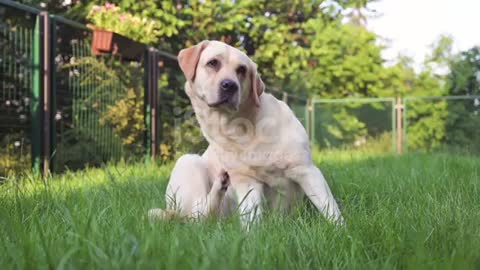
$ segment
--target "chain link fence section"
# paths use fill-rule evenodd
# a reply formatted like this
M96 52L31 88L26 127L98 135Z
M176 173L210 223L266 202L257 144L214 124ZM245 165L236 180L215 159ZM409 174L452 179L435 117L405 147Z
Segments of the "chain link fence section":
M307 130L309 129L308 118L308 98L295 95L287 93L282 91L266 89L268 90L266 91L274 96L279 100L281 100L288 105L295 115L305 128Z
M35 30L38 23L37 17L38 13L28 9L21 9L5 5L0 5L0 177L5 177L32 168L32 158L31 154L32 140L31 132L32 128L32 90L34 86L35 71L39 66L34 66L36 54L35 42L36 34Z
M405 128L404 131L404 149L408 151L432 151L453 152L467 154L480 154L480 96L446 96L444 97L408 97L403 99L404 106L403 119Z
M54 75L52 91L55 95L52 124L54 128L53 137L56 141L56 148L51 150L54 161L54 171L60 171L66 169L78 169L88 166L95 166L124 159L128 160L133 159L143 158L145 154L145 87L143 78L145 74L143 61L125 61L114 55L96 56L92 54L90 46L93 32L83 26L62 18L52 17L53 30L52 35L54 66Z
M91 50L92 30L79 23L57 16L8 0L0 0L0 161L0 179L16 174L27 172L32 169L37 173L61 172L68 169L79 169L89 166L97 166L112 161L138 159L151 156L147 142L151 137L150 131L152 106L151 85L146 81L158 79L158 74L148 74L144 71L151 68L146 45L138 44L139 54L127 60L119 55L93 55Z
M312 101L312 120L313 124L312 131L312 141L315 146L321 149L343 149L347 150L366 149L369 151L382 152L392 152L396 151L396 122L395 99L391 98L361 98L359 99L318 99Z

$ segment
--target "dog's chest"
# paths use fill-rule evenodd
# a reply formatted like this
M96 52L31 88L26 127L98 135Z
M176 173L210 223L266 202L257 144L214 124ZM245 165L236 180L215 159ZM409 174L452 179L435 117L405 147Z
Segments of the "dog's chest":
M288 180L286 176L286 171L288 168L288 162L277 155L266 154L262 155L245 153L241 155L237 154L230 154L226 151L218 155L224 169L231 174L232 178L236 175L243 177L247 177L254 178L258 181L262 182L272 187L282 186L287 184ZM231 180L235 182L235 179Z
M275 166L269 166L267 167L263 167L253 168L255 171L257 180L266 184L271 187L280 187L287 186L290 180L286 177L285 170L284 168L280 168Z

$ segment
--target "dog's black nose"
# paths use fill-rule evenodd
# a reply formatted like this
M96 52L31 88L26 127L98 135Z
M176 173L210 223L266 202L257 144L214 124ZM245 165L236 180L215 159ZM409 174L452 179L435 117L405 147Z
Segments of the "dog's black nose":
M237 83L231 80L226 79L226 80L221 81L220 85L222 90L228 91L230 92L234 92L238 90L238 86Z

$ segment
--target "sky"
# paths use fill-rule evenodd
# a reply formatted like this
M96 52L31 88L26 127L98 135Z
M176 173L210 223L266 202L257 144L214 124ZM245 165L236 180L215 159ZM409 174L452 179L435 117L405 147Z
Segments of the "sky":
M454 49L456 52L468 49L476 45L480 45L480 0L380 0L381 1L369 5L369 7L375 9L380 16L377 18L370 18L368 22L368 28L389 41L390 48L385 51L383 56L388 60L392 60L400 53L408 55L414 58L417 67L419 67L423 61L425 56L429 51L429 45L433 43L441 34L449 34L453 36L455 42Z

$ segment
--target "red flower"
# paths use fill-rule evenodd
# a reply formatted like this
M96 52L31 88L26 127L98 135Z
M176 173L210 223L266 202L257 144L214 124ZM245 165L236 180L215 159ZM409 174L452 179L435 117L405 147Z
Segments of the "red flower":
M114 8L115 6L115 4L107 2L106 1L105 6L107 9Z

